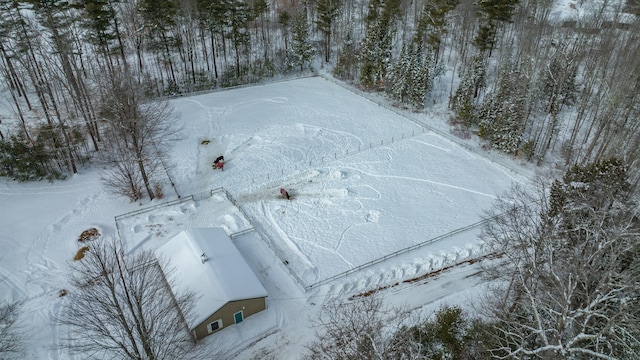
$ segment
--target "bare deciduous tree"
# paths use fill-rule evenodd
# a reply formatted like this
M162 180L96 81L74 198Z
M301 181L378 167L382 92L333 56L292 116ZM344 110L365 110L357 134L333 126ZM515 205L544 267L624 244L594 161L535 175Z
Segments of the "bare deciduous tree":
M103 102L101 114L109 130L105 134L105 147L108 154L102 156L109 169L104 173L105 183L115 189L119 193L127 193L132 201L138 200L140 193L135 191L142 185L151 200L155 198L153 187L154 179L160 178L161 162L165 158L171 142L178 139L180 128L177 124L177 118L168 102L157 101L145 102L142 87L130 79L124 79L115 75L110 79L111 84Z
M0 358L9 360L10 359L19 359L24 356L23 349L23 344L24 334L18 325L18 318L22 302L8 302L0 304Z
M101 173L101 178L104 185L119 195L123 195L134 201L141 200L144 187L143 181L138 170L138 166L132 153L123 145L122 147L118 146L118 138L112 138L106 151L102 151L99 156L100 161L104 164L105 168Z
M346 302L335 300L330 301L324 305L316 324L319 329L317 333L317 340L308 346L311 353L309 359L325 359L330 360L345 359L382 359L387 358L393 353L397 353L396 348L409 348L411 339L407 337L392 337L405 326L409 315L408 311L388 308L383 305L381 300L373 295Z
M535 193L516 187L508 197L500 199L491 214L496 220L485 227L483 239L498 253L503 254L501 265L487 270L498 282L488 307L490 314L497 319L498 346L493 349L493 355L501 358L600 359L638 358L640 354L640 311L638 279L640 274L640 263L638 259L640 227L636 205L627 200L631 197L628 185L618 180L625 173L616 161L585 167L575 167L549 190L541 180ZM602 191L606 186L617 184L621 188Z
M190 310L194 301L194 293L174 294L170 289L170 285L176 280L171 277L171 273L163 272L151 251L143 251L125 257L115 241L108 241L104 243L93 245L83 259L73 263L71 267L73 274L71 282L75 289L67 297L67 306L62 310L57 322L69 327L69 336L67 344L71 351L87 358L112 359L190 359L197 356L193 341L186 324L185 317L190 316Z

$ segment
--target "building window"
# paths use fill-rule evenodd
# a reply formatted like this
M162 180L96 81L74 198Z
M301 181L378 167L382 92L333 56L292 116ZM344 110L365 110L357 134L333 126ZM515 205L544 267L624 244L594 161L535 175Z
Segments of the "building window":
M222 320L220 319L208 324L208 329L209 333L211 333L221 328L222 328Z

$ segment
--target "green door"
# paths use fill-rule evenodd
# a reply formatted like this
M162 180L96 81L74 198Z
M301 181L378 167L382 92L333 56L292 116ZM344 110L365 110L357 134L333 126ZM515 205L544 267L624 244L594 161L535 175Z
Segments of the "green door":
M241 311L234 314L235 323L237 324L243 321L243 312Z

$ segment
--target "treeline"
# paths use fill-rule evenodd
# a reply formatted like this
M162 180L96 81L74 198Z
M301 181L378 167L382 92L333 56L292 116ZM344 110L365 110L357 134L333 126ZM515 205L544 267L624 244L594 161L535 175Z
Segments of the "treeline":
M382 91L398 105L418 111L446 101L455 133L466 135L474 133L486 140L488 146L541 164L553 154L559 166L586 163L611 156L627 159L635 175L640 138L638 130L640 83L638 8L636 1L607 2L582 9L564 9L577 15L571 20L558 19L552 1L508 0L311 0L307 1L253 0L72 0L17 1L1 0L0 5L0 67L17 123L5 121L0 129L5 146L16 152L11 142L43 146L37 161L52 177L75 172L98 151L104 150L104 132L111 128L102 113L109 98L108 90L124 78L141 103L159 97L257 82L267 78L293 74L320 67L330 68L335 76L369 91ZM40 172L23 174L15 163L31 154L4 152L1 158L0 174L23 179L40 178Z
M493 220L484 225L481 238L492 254L480 263L488 286L470 295L465 308L447 307L438 310L431 319L422 319L420 313L384 306L383 299L391 294L387 287L355 296L349 301L330 301L324 304L316 325L316 339L308 346L310 359L544 359L590 360L595 359L638 359L640 355L640 288L638 284L640 269L638 232L640 225L637 203L631 200L631 185L628 181L627 166L618 159L612 158L581 166L573 166L557 181L540 180L532 190L514 186L511 192L501 197L486 215Z

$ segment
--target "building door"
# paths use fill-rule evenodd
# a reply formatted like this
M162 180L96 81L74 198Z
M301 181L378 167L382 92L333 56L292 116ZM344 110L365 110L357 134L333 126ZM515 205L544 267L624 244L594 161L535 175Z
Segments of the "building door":
M241 311L238 312L234 314L235 323L237 324L243 321L243 312Z

